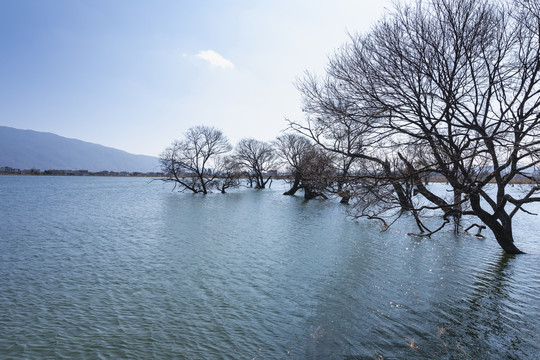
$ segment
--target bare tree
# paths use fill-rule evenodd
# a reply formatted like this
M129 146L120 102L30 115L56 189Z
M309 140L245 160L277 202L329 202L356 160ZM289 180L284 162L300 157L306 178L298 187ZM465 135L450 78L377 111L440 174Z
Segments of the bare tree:
M277 154L282 161L292 177L292 184L290 189L283 194L286 195L294 195L298 190L303 189L305 199L313 199L317 197L327 198L325 192L333 181L335 170L332 165L332 160L330 156L314 146L306 137L291 133L287 133L277 138L274 144Z
M384 124L378 117L371 114L348 94L343 92L339 82L329 76L324 81L310 74L306 74L305 78L297 82L297 87L303 95L303 110L307 115L304 121L289 121L289 128L313 140L315 144L334 155L338 172L335 177L335 190L342 198L342 203L347 203L352 195L357 200L355 216L379 219L388 227L382 216L392 210L399 216L404 212L410 212L414 215L421 232L426 229L419 219L411 198L411 181L402 176L402 172L395 160L394 145Z
M226 193L226 189L238 187L240 186L240 181L243 175L242 169L240 165L237 161L235 157L230 155L219 157L216 163L216 168L220 169L218 175L220 180L215 183L222 194Z
M206 194L210 191L212 187L217 187L220 179L223 178L223 167L226 163L221 157L232 149L227 139L220 130L212 127L202 126L197 126L189 129L182 140L177 140L160 155L160 159L163 172L168 175L162 181L172 182L177 186L181 187L182 191L188 190L194 193L201 193Z
M430 0L399 6L365 35L352 35L350 42L336 52L329 62L327 77L324 81L307 77L303 83L315 82L317 86L300 87L308 105L306 109L310 123L296 126L305 133L313 130L311 137L324 145L349 156L362 158L374 171L370 173L372 189L385 189L390 184L413 184L413 194L421 195L422 199L408 204L417 215L426 210L439 209L443 214L443 224L434 231L424 228L429 235L454 218L456 225L462 216L471 215L483 222L493 233L501 248L510 253L521 253L514 243L512 218L529 203L539 201L540 186L533 185L518 197L508 193L508 186L515 177L527 178L535 182L531 175L540 163L540 11L536 1ZM452 197L437 194L422 180L431 173L447 179L453 190ZM314 125L325 111L336 125L343 118L353 125L348 132L334 131L330 123L318 130ZM357 140L355 146L335 149L329 142L342 142L345 136ZM312 90L320 91L323 96L313 96ZM384 169L384 164L392 164L389 172Z
M304 155L311 150L312 146L308 139L296 134L289 133L278 137L275 141L274 145L278 156L282 161L290 175L293 176L292 188L283 194L285 195L294 195L301 187L301 170Z
M235 149L235 158L240 167L244 167L249 177L255 179L256 187L258 189L264 189L271 177L264 179L265 173L273 167L274 165L275 156L273 147L269 144L261 141L250 138L246 138L239 141Z

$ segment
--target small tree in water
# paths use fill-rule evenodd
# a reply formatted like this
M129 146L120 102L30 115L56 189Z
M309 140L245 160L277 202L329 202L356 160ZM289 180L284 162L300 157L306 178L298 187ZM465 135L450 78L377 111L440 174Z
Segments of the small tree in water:
M160 155L160 159L162 170L166 175L163 181L168 182L172 182L183 191L187 190L196 193L206 194L211 191L212 187L218 187L222 192L234 183L229 181L226 186L219 186L222 180L228 181L230 177L223 174L226 169L228 161L224 161L223 156L232 149L230 143L220 130L212 127L202 126L197 126L187 130L183 139L174 141L171 146Z
M275 156L273 148L270 144L258 140L247 138L239 141L235 149L235 154L234 158L240 167L244 168L249 177L255 179L255 189L264 189L270 178L264 178L265 173L274 165Z
M326 191L333 183L335 171L331 159L329 155L313 145L306 137L291 133L287 133L277 138L274 144L277 154L292 177L291 188L283 194L286 195L294 195L301 188L304 192L304 198L307 200L318 198L327 198Z

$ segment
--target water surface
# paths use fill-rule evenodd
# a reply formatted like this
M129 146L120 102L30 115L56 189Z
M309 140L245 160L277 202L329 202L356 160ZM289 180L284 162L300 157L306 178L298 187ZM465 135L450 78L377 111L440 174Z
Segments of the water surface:
M540 257L538 216L519 217L516 222L516 242L528 255L504 256L490 233L485 240L446 231L428 240L405 235L415 227L407 219L383 234L374 222L352 220L337 201L305 201L300 197L281 196L285 185L277 182L263 192L244 188L229 194L195 195L170 191L169 185L136 178L57 177L0 176L0 357L4 359L18 358L93 359L97 358L254 359L433 359L536 359L540 353Z

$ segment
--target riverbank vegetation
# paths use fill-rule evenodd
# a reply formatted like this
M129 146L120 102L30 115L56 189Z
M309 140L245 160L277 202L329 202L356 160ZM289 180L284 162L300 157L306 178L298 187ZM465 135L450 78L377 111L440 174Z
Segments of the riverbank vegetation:
M250 186L262 189L270 179L261 177L264 171L283 169L291 178L291 188L284 195L292 195L302 188L306 199L338 197L345 203L352 202L355 216L378 220L387 227L404 214L412 214L418 229L416 236L430 236L451 223L458 232L463 216L470 216L492 231L499 245L507 253L521 253L514 243L512 220L518 212L527 212L526 204L540 201L538 175L540 155L540 6L536 1L521 0L516 1L432 0L397 6L366 34L351 34L349 42L338 48L330 58L325 75L307 73L296 82L302 96L305 119L288 119L288 132L269 144L250 139L242 140L234 150L219 129L199 127L188 130L184 139L175 142L160 156L166 179L186 190L206 194L212 187L224 192L228 186L240 186L247 177ZM435 193L426 185L431 179L445 179L452 190L447 196ZM508 187L517 180L531 182L530 186L518 196L509 193ZM424 221L426 214L439 212L441 221L434 227Z

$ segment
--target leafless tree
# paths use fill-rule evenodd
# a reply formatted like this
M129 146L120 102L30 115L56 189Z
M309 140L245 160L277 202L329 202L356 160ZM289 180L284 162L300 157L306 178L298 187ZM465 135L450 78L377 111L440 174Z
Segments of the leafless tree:
M232 148L227 139L220 130L213 127L201 126L189 128L182 140L175 140L170 147L165 150L160 156L162 171L168 176L162 180L168 182L173 182L175 186L180 186L182 191L188 190L197 193L207 194L214 187L219 187L219 180L223 178L223 166L228 163L222 159L223 155L232 150Z
M220 169L218 174L219 180L216 184L221 193L225 194L227 189L231 188L240 187L240 182L244 174L240 165L237 161L235 157L230 155L219 157L216 163L216 168Z
M292 183L291 189L284 193L284 195L294 195L301 187L301 177L300 170L304 155L311 150L312 145L308 139L296 134L289 133L278 137L275 141L274 144L278 157L282 160L282 162L290 176L294 179Z
M326 79L320 80L308 74L300 87L307 105L308 123L295 123L296 127L324 146L352 157L360 157L372 170L370 177L375 192L391 185L395 195L395 184L412 184L413 196L408 205L418 214L426 210L438 209L443 212L443 226L453 217L457 224L462 216L471 215L483 222L493 233L500 246L508 253L521 253L514 243L512 219L526 204L540 200L537 183L519 196L508 193L508 184L518 177L535 180L531 175L540 163L540 12L537 1L429 0L398 6L366 35L351 35L350 42L339 49L330 60ZM454 190L451 198L436 193L422 181L432 173L446 179ZM315 126L325 114L331 122L319 128ZM351 126L343 132L342 119ZM415 194L421 195L421 201L412 200ZM427 234L435 232L425 227ZM383 165L391 164L389 171Z
M277 154L292 177L291 189L285 192L284 195L294 195L298 190L303 189L305 199L313 199L318 197L327 198L326 191L333 181L335 170L332 165L332 160L330 156L316 147L305 137L297 134L287 133L277 138L274 144Z
M269 144L261 141L250 138L246 138L241 140L240 140L235 149L235 158L240 167L244 168L249 177L255 179L255 188L260 189L264 189L271 177L270 176L265 179L265 173L274 166L275 156L273 147Z
M411 181L403 176L403 171L396 162L394 148L388 131L378 117L371 114L352 98L345 98L338 83L331 76L322 81L309 73L296 84L303 96L303 110L307 115L304 121L289 121L289 128L313 140L315 144L334 155L337 172L334 186L337 193L342 196L342 202L347 202L352 195L356 200L355 209L357 209L355 216L362 216L381 220L388 227L381 214L392 211L399 216L404 212L410 212L416 217L420 232L425 230L412 203Z

